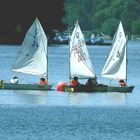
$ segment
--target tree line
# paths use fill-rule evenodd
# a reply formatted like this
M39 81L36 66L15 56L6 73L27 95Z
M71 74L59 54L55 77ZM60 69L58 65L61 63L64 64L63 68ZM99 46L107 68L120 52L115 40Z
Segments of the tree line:
M21 44L25 35L25 34L37 16L40 21L46 33L50 38L54 36L54 30L62 31L66 29L72 29L77 19L78 20L83 31L90 31L96 33L102 32L109 35L113 36L120 21L122 21L125 31L128 35L131 34L140 34L140 0L21 0L0 0L0 43L6 43Z
M78 20L81 26L82 30L86 30L97 33L100 32L113 36L115 32L120 21L122 21L124 28L125 31L128 35L133 34L140 34L140 0L65 0L65 5L66 17L63 18L64 23L67 24L68 28L72 28L77 19Z

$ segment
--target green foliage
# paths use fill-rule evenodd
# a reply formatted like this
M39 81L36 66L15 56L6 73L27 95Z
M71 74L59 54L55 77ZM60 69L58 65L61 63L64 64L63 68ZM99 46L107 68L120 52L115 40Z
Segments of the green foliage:
M140 34L140 18L138 19L133 22L132 23L132 30L131 28L132 32L132 33L139 34Z
M82 30L87 30L101 32L108 34L112 36L115 32L120 21L122 21L125 31L126 32L129 34L131 33L135 34L140 33L138 26L139 27L140 7L140 0L66 0L65 4L66 8L65 6L66 13L65 22L68 26L72 26L72 24L77 20L75 19L79 19L81 27L84 29Z
M76 4L70 4L72 3L65 5L65 9L67 12L67 17L65 18L63 18L63 22L67 24L68 24L69 28L71 28L74 24L76 21L80 19L80 15L81 11L80 13L81 9L80 6L79 6Z
M16 25L16 27L15 32L19 34L23 33L22 32L22 28L21 25L17 24L19 25Z
M107 19L102 25L102 32L106 33L107 34L111 35L111 37L113 37L116 31L117 27L119 23L115 18L109 18L111 19Z

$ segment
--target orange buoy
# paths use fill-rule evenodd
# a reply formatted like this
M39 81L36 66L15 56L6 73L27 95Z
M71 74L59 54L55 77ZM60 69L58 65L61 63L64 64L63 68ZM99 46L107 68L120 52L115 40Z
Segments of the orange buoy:
M57 86L57 90L60 91L64 91L62 87L67 85L68 84L64 81L62 81L58 83Z

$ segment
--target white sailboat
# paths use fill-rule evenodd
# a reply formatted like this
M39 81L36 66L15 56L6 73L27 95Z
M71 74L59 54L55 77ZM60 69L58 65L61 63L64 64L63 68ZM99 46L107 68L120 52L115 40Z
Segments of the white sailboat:
M74 29L71 36L70 45L69 43L70 49L69 47L70 51L70 57L69 55L70 64L70 78L72 78L76 76L79 78L95 78L96 76L94 71L93 68L89 55L86 45L85 40L79 25L77 21Z
M75 77L75 76L79 78L80 79L96 78L96 76L91 62L87 48L83 34L79 25L78 20L75 25L75 27L72 33L71 38L69 44L69 51L70 49L69 59L70 63L69 64L70 79ZM79 87L75 87L74 91L86 92L90 91L96 91L100 90L101 91L105 91L107 90L107 86L103 85L95 88L93 89L88 89L86 85L82 85ZM71 87L72 86L68 86L64 87L64 90L69 91Z
M127 40L125 36L124 30L121 21L120 23L117 30L116 34L115 34L112 46L112 49L104 66L101 75L104 77L117 80L127 80L127 54L126 48ZM108 86L108 91L121 92L130 92L132 91L134 87L132 86L129 87L129 86L122 87Z
M41 77L46 77L48 80L48 41L44 31L37 17L27 32L25 36L25 38L18 53L17 57L14 64L13 63L12 71L15 73L20 73L33 75L37 75ZM47 90L51 89L52 85L48 85L30 84L20 84L8 83L4 83L3 88L6 89L32 90Z

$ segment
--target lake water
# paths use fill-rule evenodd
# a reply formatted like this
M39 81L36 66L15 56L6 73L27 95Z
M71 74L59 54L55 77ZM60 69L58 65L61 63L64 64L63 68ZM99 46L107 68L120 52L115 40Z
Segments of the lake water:
M135 87L132 93L77 93L59 92L56 90L56 86L59 81L64 81L69 82L69 71L68 58L69 50L67 45L53 45L48 47L49 59L49 67L48 69L49 83L53 85L53 90L49 91L27 91L5 90L0 90L0 140L63 140L133 140L140 140L140 73L139 75L140 68L140 41L128 41L128 78L127 80L129 85L134 85ZM16 57L16 55L19 49L19 46L2 45L0 47L0 79L7 81L12 77L11 67ZM95 72L98 78L98 82L107 84L110 80L99 76L112 46L88 46L89 53L94 67ZM39 78L20 74L20 82L38 82Z

